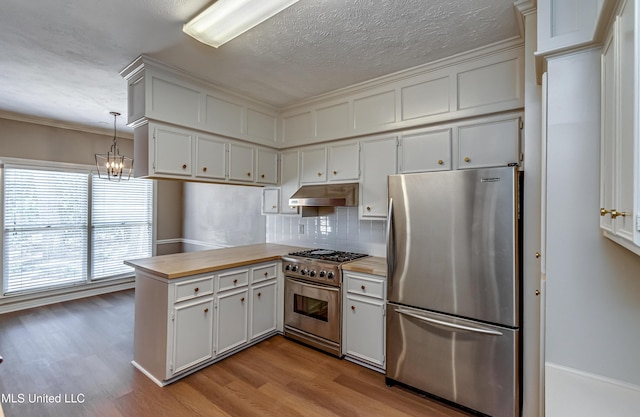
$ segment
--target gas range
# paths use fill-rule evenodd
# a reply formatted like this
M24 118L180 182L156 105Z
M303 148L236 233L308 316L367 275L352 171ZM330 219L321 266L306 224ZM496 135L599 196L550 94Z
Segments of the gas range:
M303 251L289 253L288 255L282 257L283 263L283 269L286 276L298 278L333 286L340 286L341 282L341 270L340 268L343 263L366 257L369 255L351 252L337 251L326 249L312 249Z

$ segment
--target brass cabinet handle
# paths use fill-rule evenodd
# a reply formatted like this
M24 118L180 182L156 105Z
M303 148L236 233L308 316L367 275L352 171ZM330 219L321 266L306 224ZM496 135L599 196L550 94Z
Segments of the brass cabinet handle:
M182 166L182 169L186 169L187 167L186 163L185 165L184 163Z
M605 215L610 213L612 212L611 210L607 210L604 208L600 208L600 216L605 216Z
M245 297L243 297L239 300L242 302L246 301L245 300Z
M355 310L355 306L352 305L351 308L354 312Z
M194 288L194 292L196 292L196 294L199 290L199 287L195 287L197 288Z
M203 167L202 170L204 172L208 171L207 170L207 167Z
M622 217L626 217L627 214L630 214L625 212L620 212L614 209L614 210L611 211L611 218L614 219L620 216Z
M268 272L264 272L264 276L267 277L268 276Z
M247 176L251 177L249 176L251 176L251 172L247 172Z
M466 161L467 163L471 161L472 160L468 157L465 157L464 159L465 163Z
M317 174L319 177L323 175L321 174L323 173L319 172Z
M362 284L361 288L364 292L365 289L365 286L363 285Z
M278 207L274 205L273 204L272 209L276 209Z
M235 280L234 278L233 283L236 284L238 280L236 278Z
M261 292L260 292L256 295L259 297L261 297Z
M261 174L261 178L265 178L265 174Z
M443 165L444 161L443 163L443 160L438 160L438 164L441 165Z
M337 175L337 171L334 170L333 173L333 175Z
M541 294L540 290L536 290L535 293L536 296L539 296Z
M371 211L371 207L369 206L367 206L366 209L367 211Z
M538 252L535 253L535 258L538 259L541 257L541 254Z
M207 308L205 308L204 311L204 313L208 313L209 309Z

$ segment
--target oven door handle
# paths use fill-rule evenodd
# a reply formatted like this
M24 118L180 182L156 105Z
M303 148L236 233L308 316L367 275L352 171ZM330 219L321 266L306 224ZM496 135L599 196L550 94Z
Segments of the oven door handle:
M297 284L316 289L321 290L328 290L338 292L339 288L338 287L326 286L315 285L310 283L301 281L296 279L287 277L287 279Z

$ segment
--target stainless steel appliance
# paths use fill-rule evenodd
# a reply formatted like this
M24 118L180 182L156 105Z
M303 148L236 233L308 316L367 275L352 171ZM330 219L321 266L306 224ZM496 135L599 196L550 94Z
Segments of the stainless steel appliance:
M521 322L520 239L520 198L521 176L517 167L496 168L388 176L389 210L387 239L388 282L387 327L387 386L398 382L487 415L501 417L520 416L521 358L520 327Z
M285 278L284 325L284 332L285 336L304 343L339 357L342 356L341 333L342 272L340 267L343 263L368 256L363 254L320 249L314 249L306 251L294 252L282 258Z

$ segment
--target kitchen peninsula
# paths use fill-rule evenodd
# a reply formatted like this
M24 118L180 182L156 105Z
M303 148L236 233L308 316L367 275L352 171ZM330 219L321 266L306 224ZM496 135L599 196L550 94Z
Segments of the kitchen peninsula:
M134 358L132 364L157 384L163 386L260 341L282 330L282 311L276 307L282 304L283 292L276 289L282 286L283 275L279 257L290 252L304 249L292 246L265 243L252 245L161 256L125 261L126 264L136 269L136 283L134 345Z

